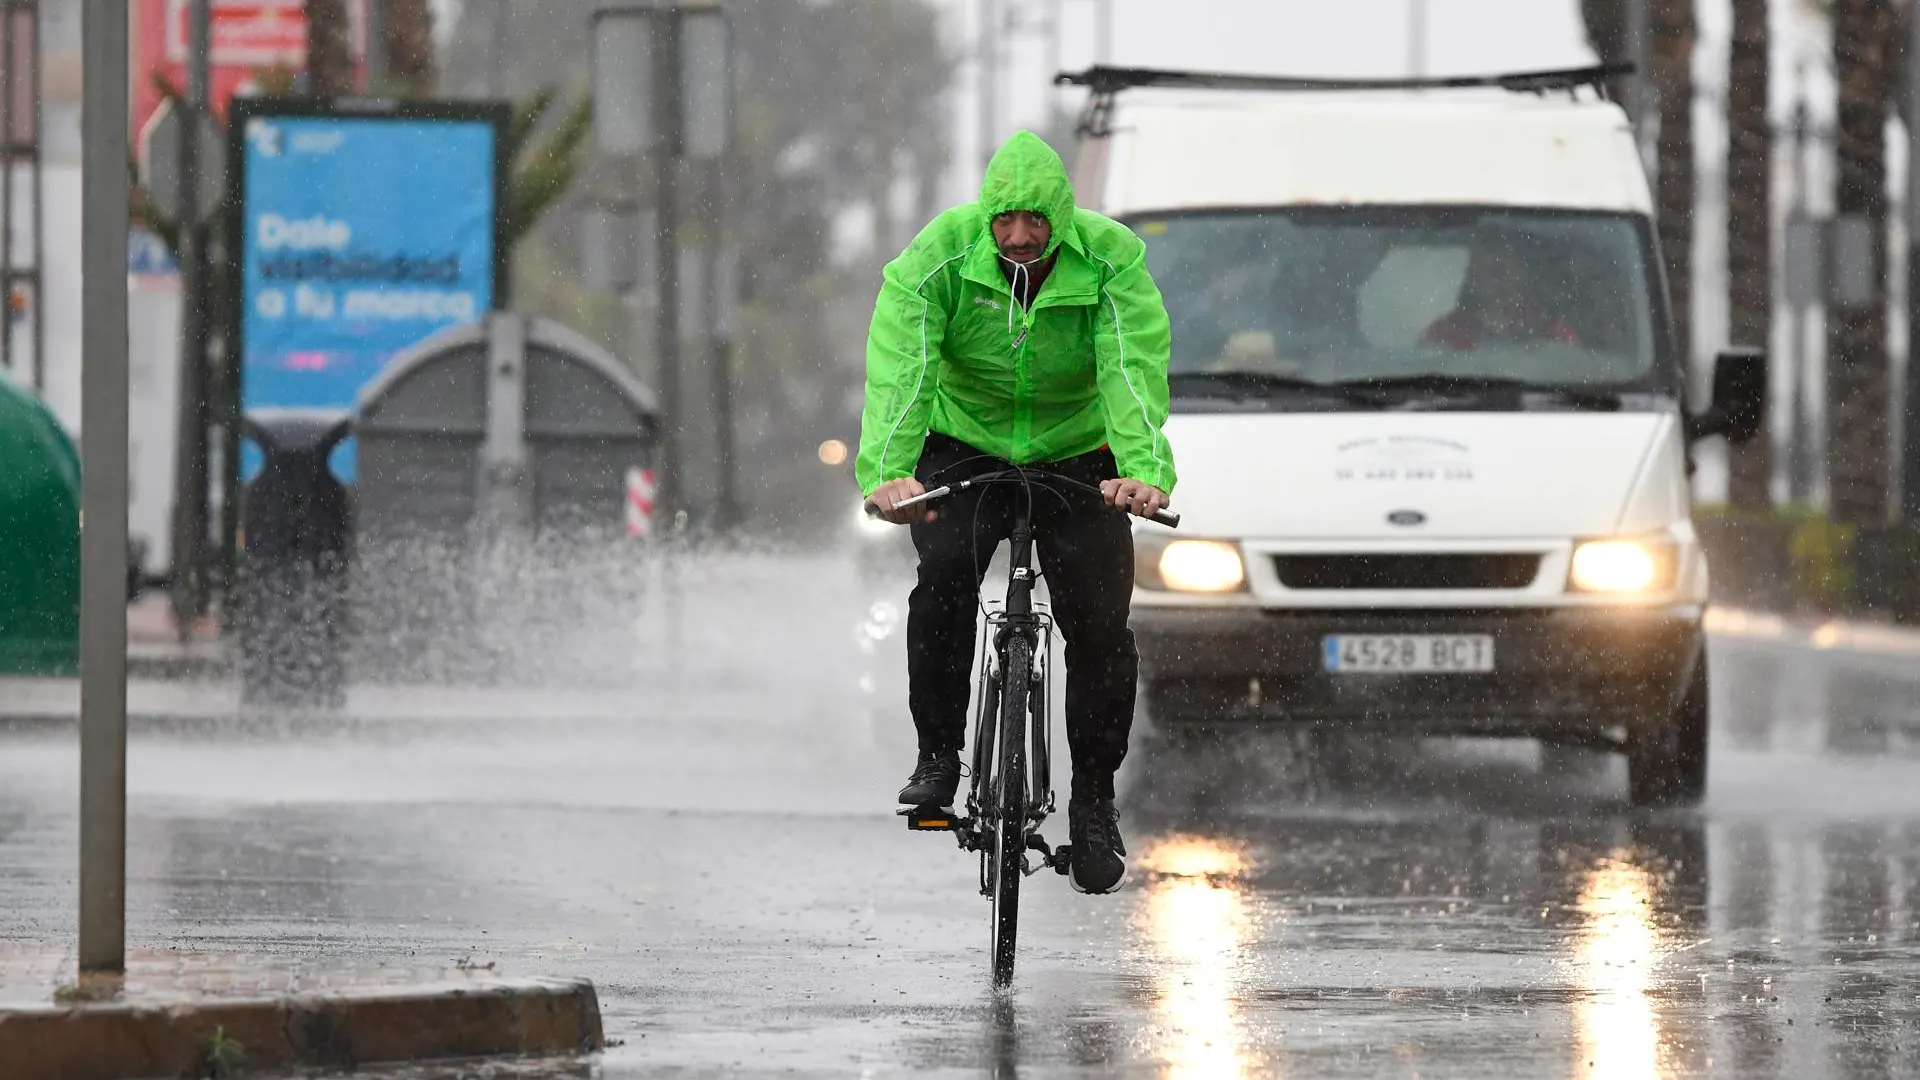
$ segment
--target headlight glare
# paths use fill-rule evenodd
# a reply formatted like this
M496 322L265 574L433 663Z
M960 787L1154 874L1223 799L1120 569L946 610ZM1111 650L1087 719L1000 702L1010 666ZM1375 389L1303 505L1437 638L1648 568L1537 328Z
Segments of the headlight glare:
M1671 586L1674 577L1675 559L1674 547L1670 541L1637 539L1613 539L1586 542L1577 546L1573 553L1570 582L1573 589L1581 592L1615 594L1644 593Z
M875 538L887 535L889 531L898 527L882 518L870 516L866 513L864 502L856 508L856 527L861 535Z
M1182 592L1223 593L1241 589L1246 580L1244 564L1235 545L1217 541L1179 540L1167 544L1160 554L1158 562L1158 577L1165 588Z

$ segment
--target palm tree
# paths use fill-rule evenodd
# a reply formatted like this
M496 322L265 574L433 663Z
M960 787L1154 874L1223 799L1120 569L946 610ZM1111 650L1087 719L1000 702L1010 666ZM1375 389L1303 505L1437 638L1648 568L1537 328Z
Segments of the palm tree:
M425 96L433 91L437 75L432 13L430 0L369 0L385 4L384 41L387 77L393 85L388 89L411 96Z
M1648 23L1648 72L1657 103L1658 120L1656 210L1667 274L1675 348L1684 362L1691 360L1692 293L1691 260L1694 177L1692 115L1693 89L1691 66L1695 36L1693 0L1643 0L1650 5Z
M593 119L593 98L583 91L550 125L548 121L560 99L557 89L548 86L516 106L503 149L512 167L502 239L508 246L517 245L570 188L586 160Z
M1647 5L1648 42L1645 57L1633 56L1630 11L1633 0L1581 0L1581 12L1590 43L1602 62L1632 61L1643 64L1654 101L1650 116L1635 119L1658 126L1655 198L1670 300L1675 347L1684 359L1691 357L1691 256L1694 186L1691 65L1695 33L1692 0L1636 0ZM1609 88L1617 100L1625 100L1625 85Z
M1627 0L1581 0L1580 9L1589 44L1601 63L1616 63L1629 60L1628 23ZM1626 101L1626 80L1615 80L1609 87L1609 94L1617 101Z
M1859 524L1881 524L1889 510L1889 384L1885 282L1887 259L1886 147L1884 139L1895 60L1891 48L1896 15L1891 0L1834 0L1832 6L1834 63L1838 81L1837 214L1865 218L1871 234L1871 293L1859 306L1833 305L1828 316L1827 411L1829 470L1833 514L1842 521Z
M1729 148L1727 170L1728 206L1727 250L1731 340L1737 345L1767 347L1772 333L1772 141L1769 112L1769 0L1732 0L1733 22L1728 85ZM1761 435L1745 445L1730 448L1730 503L1739 508L1758 509L1770 505L1771 443L1763 427Z
M351 95L356 89L355 66L350 37L351 30L346 0L304 0L308 37L308 92L320 96Z

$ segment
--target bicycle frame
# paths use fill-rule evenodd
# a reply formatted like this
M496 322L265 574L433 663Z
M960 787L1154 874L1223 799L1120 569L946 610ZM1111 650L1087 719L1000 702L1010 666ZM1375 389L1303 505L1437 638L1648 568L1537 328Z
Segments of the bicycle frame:
M1034 661L1034 676L1029 694L1030 710L1031 756L1028 772L1027 817L1022 829L1029 835L1056 807L1050 772L1051 724L1051 695L1047 692L1053 628L1051 613L1034 605L1034 589L1039 576L1034 568L1032 526L1024 510L1018 513L1010 539L1009 580L1005 601L999 611L988 610L988 632L982 642L979 670L972 775L967 801L968 825L979 822L986 807L984 790L993 773L993 756L998 739L1007 639L1014 634L1025 638Z

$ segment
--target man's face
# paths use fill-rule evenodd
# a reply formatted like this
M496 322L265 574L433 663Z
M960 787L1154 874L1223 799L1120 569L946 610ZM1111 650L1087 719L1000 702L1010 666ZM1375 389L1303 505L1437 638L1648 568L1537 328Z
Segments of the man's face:
M992 220L992 232L1001 256L1016 262L1026 263L1038 259L1046 250L1051 238L1051 227L1044 215L1033 211L1015 210L996 215Z

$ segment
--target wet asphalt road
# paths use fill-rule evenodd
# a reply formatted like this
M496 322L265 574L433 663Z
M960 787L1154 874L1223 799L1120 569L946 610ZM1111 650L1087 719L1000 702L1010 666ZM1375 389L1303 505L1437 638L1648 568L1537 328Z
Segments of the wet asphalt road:
M523 721L462 724L455 699L428 724L297 721L215 723L137 735L131 753L130 941L359 961L473 960L513 974L588 975L599 986L613 1048L600 1061L512 1071L527 1078L642 1075L1360 1077L1920 1077L1920 654L1819 649L1748 637L1715 640L1715 755L1709 799L1700 813L1640 813L1626 807L1618 763L1547 762L1527 744L1405 743L1368 757L1361 777L1331 786L1274 738L1248 738L1227 763L1162 752L1140 735L1122 784L1134 879L1119 897L1082 898L1051 874L1029 879L1016 990L998 997L985 988L986 903L976 895L976 865L944 837L905 834L888 803L912 752L900 697L898 619L838 561L735 558L702 566L674 648L654 621L635 640L645 691L522 697ZM71 733L0 735L0 938L57 942L71 937L77 756ZM410 1076L485 1075L466 1068Z

